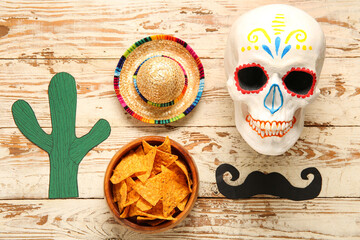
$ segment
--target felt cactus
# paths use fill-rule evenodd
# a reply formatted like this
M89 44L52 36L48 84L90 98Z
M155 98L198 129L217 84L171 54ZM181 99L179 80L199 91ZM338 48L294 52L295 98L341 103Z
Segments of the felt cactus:
M77 179L78 167L83 158L92 149L110 136L110 125L106 120L100 119L93 127L89 133L79 138L76 137L75 130L77 96L75 79L68 73L63 72L55 75L50 82L48 91L52 126L52 130L51 134L45 133L40 126L32 109L28 103L23 100L19 100L14 103L12 107L13 118L20 131L32 142L49 154L50 162L50 173L49 198L61 198L78 197L78 188Z

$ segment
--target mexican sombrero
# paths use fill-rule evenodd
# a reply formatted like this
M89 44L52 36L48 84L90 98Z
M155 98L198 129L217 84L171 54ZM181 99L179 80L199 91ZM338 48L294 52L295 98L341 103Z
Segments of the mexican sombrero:
M144 38L132 45L124 54L120 59L116 68L114 76L114 86L116 94L123 108L132 116L144 122L156 124L164 124L176 121L187 115L198 103L201 97L204 87L204 72L202 64L199 58L190 46L185 42L175 37L164 35L155 35Z

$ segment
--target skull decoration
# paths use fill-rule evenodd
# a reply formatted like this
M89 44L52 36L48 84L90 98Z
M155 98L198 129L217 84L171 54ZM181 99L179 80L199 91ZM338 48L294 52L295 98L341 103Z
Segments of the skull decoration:
M263 6L246 13L237 19L231 29L228 39L225 55L225 66L228 90L234 102L236 127L246 142L259 153L270 155L280 155L293 146L301 134L304 123L304 108L315 99L319 93L318 82L324 59L325 51L325 38L321 27L311 16L299 9L286 5L275 4Z

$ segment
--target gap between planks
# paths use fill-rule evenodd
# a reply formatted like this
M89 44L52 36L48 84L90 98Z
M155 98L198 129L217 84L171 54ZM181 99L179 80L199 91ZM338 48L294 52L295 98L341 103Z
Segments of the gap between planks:
M111 126L111 128L135 128L139 129L144 128L163 128L171 130L174 129L187 127L185 128L201 128L222 127L229 127L227 128L233 127L237 127L234 125L223 125L219 126L207 125L203 125L195 126L197 125L187 126L172 126L166 124L162 126L158 125L153 125L133 126ZM355 128L360 127L360 125L331 125L333 124L327 125L323 125L319 124L313 125L304 124L304 127L313 128L335 128L333 127L340 128ZM0 126L0 129L18 129L17 127L9 126ZM76 126L76 128L89 128L89 126L85 126L79 125L80 126ZM52 126L45 126L41 128L47 129L45 128L52 128Z
M83 58L77 58L71 57L67 58L61 57L46 58L40 57L39 58L35 57L29 57L23 58L19 57L15 58L0 58L0 62L2 60L20 60L24 61L29 60L119 60L121 56L117 57L99 57L93 58L95 57ZM334 58L345 59L350 58L348 59L356 58L360 58L360 56L339 56L335 55L333 56L329 55L331 56L327 56L324 58ZM202 60L217 60L224 59L224 57L198 57ZM225 48L224 51L225 53Z
M82 197L79 197L75 198L63 198L65 199L59 198L55 199L45 198L0 198L0 201L8 200L11 201L41 201L46 200L53 201L64 200L62 201L69 200L101 200L105 198L103 197L90 197L86 198ZM255 196L250 198L240 199L230 199L223 197L213 197L203 196L196 199L201 200L201 199L212 200L226 200L231 201L262 200L290 200L288 199L284 198L270 197L272 196L267 197ZM329 200L327 199L335 200L335 199L339 200L343 199L350 200L359 200L360 198L360 197L334 196L336 197L318 197L311 199L299 201L291 201L295 203L307 202L305 201L324 200Z

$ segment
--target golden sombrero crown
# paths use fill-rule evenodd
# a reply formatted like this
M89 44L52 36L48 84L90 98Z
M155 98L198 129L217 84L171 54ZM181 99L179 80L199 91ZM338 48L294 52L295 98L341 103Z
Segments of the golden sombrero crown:
M150 104L159 107L165 107L173 105L176 102L184 95L187 85L187 76L185 70L178 61L166 56L160 55L158 56L153 56L145 60L138 68L134 77L134 84L137 91L144 100Z

